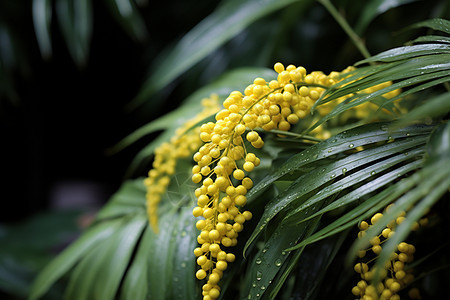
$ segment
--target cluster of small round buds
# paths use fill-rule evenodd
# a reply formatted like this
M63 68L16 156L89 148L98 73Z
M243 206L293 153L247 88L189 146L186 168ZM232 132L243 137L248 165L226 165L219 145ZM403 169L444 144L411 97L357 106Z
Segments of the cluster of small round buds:
M247 202L246 192L253 187L253 183L249 175L260 163L260 159L253 153L246 150L251 147L258 149L264 146L263 138L260 134L260 130L269 131L274 129L287 131L309 113L310 109L328 87L336 82L337 75L328 76L319 71L308 74L305 68L292 65L285 66L277 62L273 68L278 74L276 79L268 82L262 78L257 78L241 92L234 91L223 101L223 108L215 116L215 122L209 122L200 126L199 138L204 143L192 157L196 163L192 170L192 181L202 186L196 189L197 205L193 211L193 215L201 219L195 224L200 233L197 239L200 246L195 251L200 268L196 275L197 279L207 279L202 292L206 299L215 299L221 294L217 284L220 279L228 261L220 259L222 252L229 254L226 248L236 245L238 235L243 229L244 222L252 219L249 211L240 212Z
M353 119L361 120L372 116L379 111L380 107L376 104L370 102L365 102L357 106L353 107L338 115L337 118L340 123L345 124L348 120ZM349 67L340 72L331 72L326 79L320 82L325 85L333 85L343 80L349 75L346 75L356 69L353 67ZM321 116L328 114L340 103L355 95L353 94L349 94L332 101L330 101L317 107L317 110ZM357 93L362 94L370 94L392 85L392 81L386 81L386 82L373 86L367 88ZM386 93L382 95L384 98L389 99L395 97L400 93L400 88ZM382 111L389 113L386 109ZM352 82L344 84L344 86L351 83ZM319 83L317 80L316 83Z
M198 206L193 209L193 215L202 219L195 224L200 233L197 239L200 246L194 251L197 256L197 264L201 267L196 274L197 279L207 279L203 289L203 296L207 299L215 299L221 294L217 284L229 261L235 258L226 252L228 247L236 245L239 232L243 231L244 223L252 218L252 214L248 211L241 212L247 201L246 192L253 187L253 181L248 176L260 163L260 159L253 152L247 152L247 147L260 148L264 147L264 142L257 129L270 130L275 129L287 131L310 111L309 110L324 89L309 88L305 82L306 70L302 67L289 66L285 68L281 63L277 63L274 67L278 74L277 80L267 81L262 78L256 78L242 93L234 91L223 102L223 109L216 114L214 122L209 122L200 126L199 138L204 143L192 157L196 163L192 170L192 181L201 185L195 192ZM316 76L310 75L311 84L316 80Z
M200 128L196 128L192 130L188 131L187 130L204 118L218 111L219 109L218 96L214 94L207 98L202 99L201 103L203 107L202 111L191 119L184 123L181 127L177 129L174 136L167 142L161 144L154 152L155 156L152 164L152 168L148 173L148 177L144 179L144 183L147 189L146 197L147 211L150 224L154 231L158 233L158 206L171 180L171 176L174 175L178 159L190 157L193 152L201 146L202 142L199 137Z
M382 250L382 244L394 235L396 226L405 220L407 213L403 211L398 214L395 220L389 222L379 235L372 237L370 240L371 247L368 249L363 249L358 252L358 256L361 260L354 267L354 271L360 275L361 280L352 289L352 294L361 297L358 299L370 299L391 300L400 299L398 292L404 289L412 283L414 279L413 270L407 265L414 260L415 246L404 242L399 243L396 250L391 254L390 259L386 264L384 269L379 271L380 277L382 281L376 287L369 283L376 271L375 267L370 268L369 263L375 260ZM358 234L358 239L366 235L366 231L383 217L383 213L377 213L371 217L369 222L365 221L361 221L358 226L360 230ZM420 299L420 294L417 288L411 288L408 293L411 299ZM427 223L425 218L412 227L417 227L421 224ZM393 204L389 204L384 211L388 211Z

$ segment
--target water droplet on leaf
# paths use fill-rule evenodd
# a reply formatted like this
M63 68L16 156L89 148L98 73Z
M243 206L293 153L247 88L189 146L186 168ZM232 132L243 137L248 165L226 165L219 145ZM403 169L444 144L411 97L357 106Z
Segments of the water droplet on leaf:
M260 271L257 271L256 276L256 278L258 281L261 280L261 279L263 275Z

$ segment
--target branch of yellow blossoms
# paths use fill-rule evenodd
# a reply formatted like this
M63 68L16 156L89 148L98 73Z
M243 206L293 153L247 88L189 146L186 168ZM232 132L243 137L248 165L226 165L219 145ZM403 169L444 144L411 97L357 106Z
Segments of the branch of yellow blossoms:
M193 118L189 120L176 130L175 134L170 141L162 144L155 150L155 155L151 170L148 172L148 177L143 181L147 188L146 199L147 197L147 211L151 227L156 232L158 232L158 205L171 180L171 176L174 175L178 159L182 158L186 158L192 155L203 143L199 137L200 127L189 130L193 126L205 118L215 113L219 110L218 95L211 95L210 98L206 98L202 100L203 110Z
M209 122L190 130L190 128L206 117L219 111L216 94L202 101L203 111L179 128L173 138L156 149L153 166L144 182L147 187L147 210L151 226L156 233L158 229L158 205L174 174L178 159L188 157L194 153L193 158L196 163L192 170L192 182L203 184L195 190L198 205L193 210L193 216L203 218L195 224L201 232L196 239L200 245L194 251L200 268L196 273L196 277L201 280L206 279L203 289L203 300L217 299L220 294L219 282L229 263L235 261L235 255L228 252L228 248L236 245L239 232L243 231L244 223L252 218L251 211L241 211L247 201L246 194L253 185L252 179L248 176L260 163L260 159L252 152L248 152L247 148L261 148L265 145L263 139L255 129L259 128L265 131L287 131L310 113L311 108L327 88L342 80L352 67L348 68L341 72L332 72L328 75L318 71L307 73L305 68L292 65L285 67L280 63L275 63L274 68L278 74L277 79L267 82L262 78L257 78L242 92L233 91L223 103L223 108L215 116L216 122ZM319 114L323 115L329 112L333 106L349 97L350 95L318 107ZM320 138L328 138L330 133L320 127L313 133ZM368 112L363 105L355 110L359 118ZM364 91L370 93L392 83L385 84L370 88Z
M382 300L399 300L400 296L398 293L414 281L413 269L407 266L414 260L415 246L402 241L397 246L397 250L392 253L384 269L379 272L381 281L376 286L370 282L376 272L375 267L370 268L369 264L375 260L382 251L382 244L394 235L396 226L404 221L407 213L403 210L395 219L388 223L381 233L370 239L371 248L360 250L358 255L361 260L354 267L355 272L359 274L361 279L352 289L352 294L359 297L364 300L373 300L377 299ZM358 238L365 236L367 230L379 220L383 217L383 213L376 213L369 222L363 221L359 224L359 229ZM408 292L409 299L421 299L419 290L416 288L410 288ZM422 218L419 222L415 222L412 228L413 232L428 222L428 218ZM391 204L384 209L387 211L391 208L393 204Z
M341 73L333 72L329 75L317 71L307 74L306 69L292 65L285 67L280 63L275 63L274 68L278 74L277 79L267 82L262 78L257 78L245 89L244 94L234 90L223 103L224 108L216 114L216 121L203 124L200 129L200 139L205 142L193 156L196 163L192 170L192 182L202 184L195 192L198 206L193 209L193 216L202 218L195 225L201 231L197 239L200 246L193 250L200 268L196 273L196 277L201 280L206 279L202 292L204 300L218 299L220 292L219 282L229 263L235 261L235 255L228 252L228 248L236 245L238 236L243 229L244 223L253 217L250 211L242 211L247 201L246 194L253 185L253 180L248 176L260 163L260 159L249 149L263 147L264 141L255 129L287 131L301 119L308 115L312 106L320 97L326 88L341 80Z

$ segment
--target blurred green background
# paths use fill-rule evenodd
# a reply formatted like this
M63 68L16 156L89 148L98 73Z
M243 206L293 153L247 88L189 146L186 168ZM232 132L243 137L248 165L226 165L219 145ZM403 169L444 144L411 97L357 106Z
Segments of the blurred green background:
M277 61L305 66L307 70L338 71L363 58L342 29L320 3L311 0L293 1L253 1L215 1L79 0L1 0L0 5L0 115L2 186L2 209L0 213L0 299L25 299L30 284L39 269L79 234L95 213L119 187L125 176L136 177L145 175L149 165L144 165L132 173L126 171L133 158L155 135L148 135L118 153L111 151L113 146L136 129L177 107L185 98L204 85L212 82L227 71L242 67L271 67ZM435 17L448 18L448 0L364 1L339 0L332 2L361 36L371 54L401 45L417 32L412 31L402 32L402 28L415 22ZM207 28L221 17L237 28L214 26L204 32L204 38L193 42L192 48L206 49L197 59L170 51L191 30ZM172 76L157 86L157 79L171 72ZM52 298L59 299L58 289L54 289ZM176 66L184 67L174 72Z

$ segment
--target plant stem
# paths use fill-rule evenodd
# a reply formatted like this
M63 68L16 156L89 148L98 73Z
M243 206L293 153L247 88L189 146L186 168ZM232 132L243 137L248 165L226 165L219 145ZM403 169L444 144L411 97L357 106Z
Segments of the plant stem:
M343 16L341 15L330 1L331 0L318 0L328 11L334 18L339 24L346 33L351 39L354 44L365 58L369 58L371 56L365 45L363 41L356 33L351 27Z

